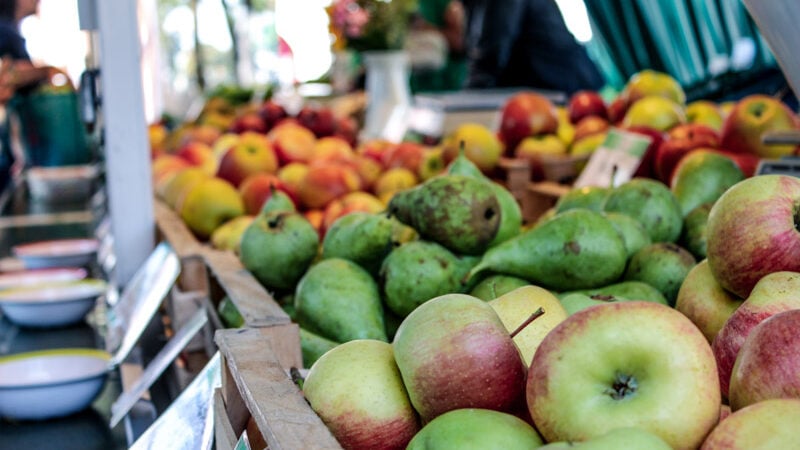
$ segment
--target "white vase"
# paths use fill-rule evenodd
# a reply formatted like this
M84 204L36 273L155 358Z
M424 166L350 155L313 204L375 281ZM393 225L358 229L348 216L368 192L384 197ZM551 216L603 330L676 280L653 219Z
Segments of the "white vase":
M409 58L406 52L398 50L396 51L375 51L363 52L362 56L365 69L367 105L361 137L366 139L383 138L397 141L402 138L404 122L404 118L411 106L411 98L409 82L410 72Z

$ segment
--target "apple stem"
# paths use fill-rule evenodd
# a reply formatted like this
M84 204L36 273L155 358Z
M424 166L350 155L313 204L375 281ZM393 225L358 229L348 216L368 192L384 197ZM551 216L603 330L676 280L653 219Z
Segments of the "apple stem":
M543 307L540 307L535 311L521 324L515 330L510 333L510 337L513 338L524 329L531 323L539 317L545 314Z
M290 375L292 382L296 384L301 391L303 388L304 383L304 379L301 373L298 368L294 367L290 367Z

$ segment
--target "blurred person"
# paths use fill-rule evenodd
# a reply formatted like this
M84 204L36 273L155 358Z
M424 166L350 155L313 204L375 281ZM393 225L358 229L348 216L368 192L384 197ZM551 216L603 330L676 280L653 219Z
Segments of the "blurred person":
M464 0L468 13L468 35L469 65L466 86L472 88L526 87L559 91L569 95L581 89L598 90L605 84L604 78L582 44L578 42L568 29L558 6L554 0L506 0L502 1L480 0Z
M413 45L407 47L412 53L416 51L438 54L432 57L420 57L434 62L427 66L412 67L411 85L413 92L426 91L451 91L461 89L465 83L467 72L467 61L465 48L466 14L462 0L419 0L418 11L412 22L409 38Z

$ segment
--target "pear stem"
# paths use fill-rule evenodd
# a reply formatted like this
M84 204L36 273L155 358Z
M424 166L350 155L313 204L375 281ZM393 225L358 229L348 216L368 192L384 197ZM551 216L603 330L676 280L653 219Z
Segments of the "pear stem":
M512 339L519 333L523 330L535 320L539 317L545 314L543 307L540 307L535 311L521 324L513 331L509 334Z
M606 302L612 302L616 300L614 296L602 294L597 294L589 296L591 299L598 300Z
M496 286L496 282L492 282L490 285L490 291L492 299L497 298Z

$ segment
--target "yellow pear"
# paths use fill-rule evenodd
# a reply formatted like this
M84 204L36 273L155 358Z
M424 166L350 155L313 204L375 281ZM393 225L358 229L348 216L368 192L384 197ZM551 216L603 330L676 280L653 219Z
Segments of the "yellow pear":
M506 328L510 333L514 331L521 325L540 307L544 310L544 314L537 318L518 333L513 338L525 362L526 366L530 366L534 353L547 334L568 316L557 297L546 289L532 285L517 288L488 302L500 318Z

